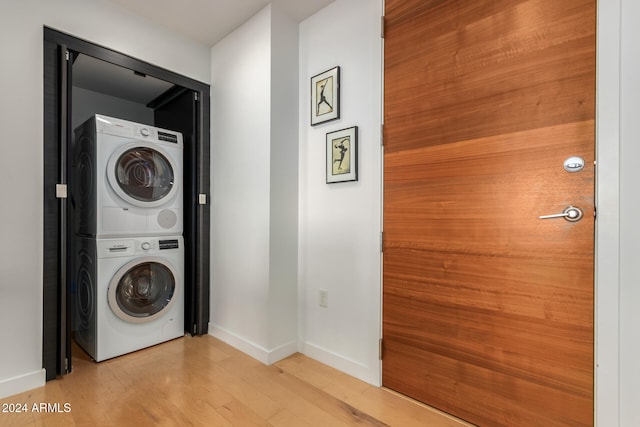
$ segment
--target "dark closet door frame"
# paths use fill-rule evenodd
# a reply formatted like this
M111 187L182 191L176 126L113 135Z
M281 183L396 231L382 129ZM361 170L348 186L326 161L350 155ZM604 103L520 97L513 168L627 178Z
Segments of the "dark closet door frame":
M208 333L209 312L210 218L209 194L210 190L210 87L206 84L153 65L116 51L44 26L44 144L43 211L43 367L46 371L47 381L70 372L69 329L70 307L66 279L69 262L67 252L66 199L58 184L66 184L67 171L65 145L70 135L70 105L66 99L70 93L70 83L66 61L72 58L74 54L85 54L148 75L161 79L194 92L197 96L196 108L197 138L194 150L185 150L185 167L192 169L185 171L197 185L193 194L185 194L185 201L189 200L196 205L189 217L185 216L185 242L192 242L187 250L195 254L194 291L194 304L184 308L193 324L186 323L184 328L196 336ZM66 52L71 52L71 57L66 57Z

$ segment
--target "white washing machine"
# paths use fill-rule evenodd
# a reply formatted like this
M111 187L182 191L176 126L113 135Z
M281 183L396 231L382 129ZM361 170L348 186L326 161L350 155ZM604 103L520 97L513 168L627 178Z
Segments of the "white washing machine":
M74 291L75 340L94 360L101 361L167 341L184 335L184 261L183 238L179 236L159 236L157 237L102 239L79 237L75 238Z
M74 174L71 180L71 194L74 211L75 233L99 237L158 235L179 235L183 230L183 138L181 133L96 114L75 130L73 149Z

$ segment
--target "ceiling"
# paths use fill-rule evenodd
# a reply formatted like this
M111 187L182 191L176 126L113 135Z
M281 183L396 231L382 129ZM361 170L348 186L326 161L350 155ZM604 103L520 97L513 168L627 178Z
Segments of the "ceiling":
M182 1L168 0L108 0L117 4L133 13L191 39L209 46L213 46L244 23L270 3L273 4L297 22L301 22L335 0L258 0L186 0ZM143 104L146 104L173 86L169 83L149 76L139 75L128 69L85 55L79 55L73 64L73 85L78 87Z
M133 13L208 46L212 46L243 24L270 3L298 22L302 21L334 1L334 0L187 0L180 1L171 0L110 0Z
M156 78L135 73L131 70L87 55L79 55L73 64L73 72L72 77L74 86L142 104L147 104L172 87L172 84Z

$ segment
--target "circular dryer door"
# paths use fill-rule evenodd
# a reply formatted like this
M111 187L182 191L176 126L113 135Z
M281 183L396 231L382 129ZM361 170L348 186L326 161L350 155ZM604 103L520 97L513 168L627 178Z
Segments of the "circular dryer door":
M171 264L164 259L157 257L144 257L130 262L119 269L110 282L108 290L108 297L109 305L114 314L123 320L134 323L142 323L152 321L164 315L174 303L181 286L176 271Z
M158 147L142 143L133 143L126 145L115 151L109 160L107 174L110 186L118 196L134 206L145 207L153 207L160 206L168 202L175 194L178 188L176 184L176 171L179 170L170 157Z

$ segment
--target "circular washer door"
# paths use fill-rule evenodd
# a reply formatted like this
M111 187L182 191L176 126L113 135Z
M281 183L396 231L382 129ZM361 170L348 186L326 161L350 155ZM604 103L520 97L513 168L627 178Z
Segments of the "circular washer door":
M177 295L181 290L181 283L174 267L165 259L157 257L144 257L132 261L121 267L111 280L108 289L108 302L113 313L121 319L131 323L143 323L152 321L164 315L174 303Z
M132 205L142 207L153 207L160 206L168 202L177 193L176 176L177 166L170 157L157 146L141 143L131 143L121 147L113 153L109 160L107 168L107 174L110 186L118 196Z

